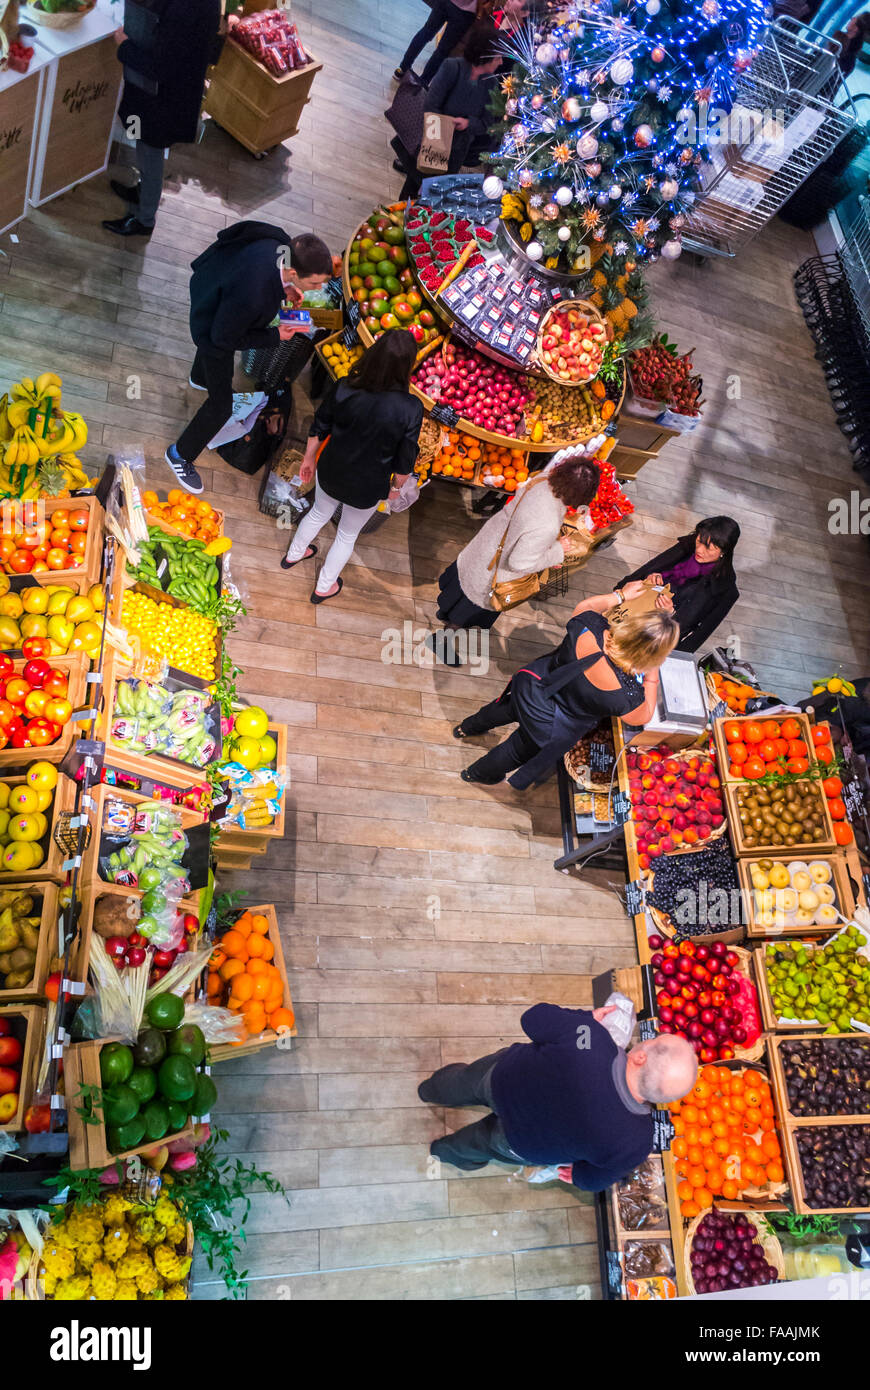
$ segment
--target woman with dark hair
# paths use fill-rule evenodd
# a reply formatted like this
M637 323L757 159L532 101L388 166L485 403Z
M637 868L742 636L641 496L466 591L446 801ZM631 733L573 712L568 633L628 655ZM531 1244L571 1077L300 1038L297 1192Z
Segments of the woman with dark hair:
M341 572L349 559L360 531L385 497L395 497L414 468L423 413L422 402L408 390L418 348L412 334L399 328L386 331L369 349L347 376L329 389L315 415L299 475L305 484L316 476L315 505L299 524L281 567L287 569L318 553L313 541L341 503L342 513L336 536L321 569L310 601L316 605L338 594L342 587Z
M621 588L633 580L652 578L655 584L669 584L674 594L673 605L662 595L656 605L673 613L679 623L681 635L677 650L691 653L697 651L724 620L739 597L732 556L740 535L739 525L729 516L716 516L699 521L692 533L679 538L676 544L621 580L616 587Z
M523 484L506 507L488 520L439 578L439 604L437 615L447 630L492 627L499 615L489 602L493 585L562 565L572 542L560 534L568 508L584 513L599 487L600 473L594 460L565 451L551 462L544 471ZM427 642L448 664L459 664L453 650L453 642L434 634Z
M499 32L491 22L476 24L469 34L462 56L448 59L442 64L426 95L424 110L453 117L455 124L447 172L457 174L467 162L473 146L483 140L488 128L486 113L492 88L492 79L502 62ZM400 196L404 199L417 195L423 176L416 167L419 146L413 151L406 149L397 135L391 143L398 156L395 167L407 177Z
M412 77L418 78L412 70L412 64L429 41L434 38L443 27L444 31L440 40L424 68L422 75L417 80L427 87L451 52L474 24L477 10L477 0L428 0L430 7L430 16L412 38L404 55L394 73L394 77L401 82L410 71Z

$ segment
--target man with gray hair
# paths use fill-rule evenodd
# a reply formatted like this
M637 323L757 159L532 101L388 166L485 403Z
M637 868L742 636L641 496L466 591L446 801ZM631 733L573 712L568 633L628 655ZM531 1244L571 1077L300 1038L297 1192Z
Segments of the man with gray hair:
M539 1003L522 1014L521 1025L531 1042L516 1044L466 1065L454 1064L443 1067L420 1085L417 1093L425 1103L454 1107L483 1104L494 1113L430 1144L431 1154L464 1170L480 1169L491 1161L544 1165L572 1163L566 1178L581 1188L595 1192L611 1185L646 1159L653 1147L653 1106L683 1098L691 1089L697 1077L697 1058L690 1043L673 1035L662 1035L625 1051L613 1039L606 1023L615 1006L589 1011Z

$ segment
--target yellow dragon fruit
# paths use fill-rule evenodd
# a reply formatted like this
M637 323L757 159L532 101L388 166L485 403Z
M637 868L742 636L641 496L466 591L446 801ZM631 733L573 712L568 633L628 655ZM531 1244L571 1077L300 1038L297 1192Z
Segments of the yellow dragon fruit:
M168 1227L166 1231L166 1243L176 1247L186 1241L186 1227L184 1222L179 1220Z
M86 1271L91 1270L102 1257L103 1251L102 1242L89 1242L78 1247L76 1251L77 1265Z
M146 1270L137 1275L136 1280L136 1284L140 1293L147 1295L156 1291L160 1285L160 1281L155 1269L149 1264Z
M63 1281L74 1274L76 1258L72 1249L62 1248L53 1243L45 1246L43 1250L42 1257L46 1272Z
M181 1257L177 1255L170 1245L163 1244L157 1246L153 1251L154 1263L158 1273L169 1283L176 1283L186 1278L192 1264L191 1257Z
M113 1193L106 1201L103 1206L103 1220L106 1226L111 1227L123 1225L127 1214L133 1207L133 1201L117 1193Z
M54 1295L55 1301L81 1301L89 1298L91 1294L91 1283L86 1275L72 1275L58 1282Z
M57 1275L46 1272L40 1275L40 1280L45 1297L49 1299L53 1297L59 1281Z
M155 1245L163 1242L165 1231L164 1225L152 1214L137 1217L135 1228L139 1238L147 1245Z
M118 1264L117 1269L118 1277L124 1279L137 1280L139 1276L152 1269L151 1261L148 1254L144 1251L128 1252Z
M46 1241L50 1241L59 1248L74 1250L77 1243L73 1233L64 1222L50 1225L46 1233Z
M66 1223L68 1232L72 1237L76 1245L96 1242L103 1239L103 1224L99 1216L95 1214L94 1209L75 1209L68 1218Z
M114 1301L138 1301L138 1292L135 1282L131 1280L123 1280L119 1279L117 1282L114 1297Z
M153 1209L153 1215L158 1222L166 1228L174 1224L179 1220L179 1212L177 1206L166 1194L161 1194Z
M91 1282L94 1294L99 1301L114 1301L117 1283L116 1271L108 1264L102 1261L97 1261L91 1272Z
M106 1230L103 1246L106 1259L114 1263L120 1261L126 1252L129 1238L128 1231L122 1225Z
M168 1284L164 1292L164 1299L168 1301L186 1301L188 1296L184 1285L180 1283Z

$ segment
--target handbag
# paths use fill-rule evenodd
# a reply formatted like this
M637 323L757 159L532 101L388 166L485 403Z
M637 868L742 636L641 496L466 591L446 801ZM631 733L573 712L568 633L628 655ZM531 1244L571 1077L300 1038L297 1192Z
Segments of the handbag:
M425 106L428 95L427 89L407 75L399 84L390 107L384 114L387 120L394 129L401 143L409 154L415 157L423 141ZM454 84L446 99L450 98L460 75L460 69L458 64Z
M493 580L489 596L491 607L497 612L502 612L534 597L549 577L549 569L509 580L499 581L497 577L499 563L511 524L527 492L545 478L543 474L528 484L526 490L515 504L513 512L508 521L497 549L487 567L493 572Z

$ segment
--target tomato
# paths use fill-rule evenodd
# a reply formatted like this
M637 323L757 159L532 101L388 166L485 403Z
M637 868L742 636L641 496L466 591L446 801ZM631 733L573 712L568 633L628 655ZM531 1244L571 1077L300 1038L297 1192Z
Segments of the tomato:
M767 771L766 766L762 759L757 756L751 756L742 764L742 772L744 777L753 780L763 777Z
M80 566L82 557L74 551L71 550L67 552L64 567L70 569Z
M25 698L24 705L24 709L29 716L33 717L37 717L43 714L50 697L43 689L35 688L30 690Z
M22 727L15 730L11 738L13 748L20 749L34 746L28 728Z
M732 763L737 764L743 764L749 755L746 745L741 741L730 744L729 751Z
M823 780L822 784L825 795L829 798L837 797L842 790L842 783L839 777L835 776L831 776Z
M20 1062L23 1054L23 1047L20 1041L14 1036L5 1036L0 1039L0 1065L12 1066Z
M803 775L809 770L809 763L807 759L802 757L790 757L786 764L786 769L789 773Z
M826 725L813 725L811 729L811 734L814 745L818 745L830 743L830 728Z
M37 637L32 637L24 640L22 644L22 652L24 657L28 660L35 658L40 658L48 656L51 648L51 643L47 638Z
M16 549L12 551L7 562L9 570L14 573L27 573L32 569L33 563L33 558L30 551L23 549Z
M853 832L847 821L837 821L834 825L834 832L835 840L838 846L844 846L852 843L853 839Z
M808 754L807 746L803 739L791 739L788 745L788 758L805 758Z
M42 688L50 697L66 697L68 688L68 679L65 673L52 668L49 675L45 678Z
M86 531L89 523L89 513L88 509L82 508L70 512L69 517L69 525L72 531Z
M46 746L54 741L56 734L53 726L41 717L31 720L28 724L25 732L30 744L35 747Z
M780 723L771 719L763 722L762 728L765 739L777 739L780 735Z
M774 740L770 738L766 738L759 746L758 752L765 762L774 762L779 754Z
M776 747L778 758L786 758L788 754L788 741L784 738L780 737L773 740Z
M65 698L50 698L45 708L45 718L53 724L62 726L70 719L72 712L72 704Z
M34 574L48 571L48 565L44 559L40 559L35 561L31 572Z
M796 719L789 717L782 722L781 729L781 736L789 740L801 737L801 725Z
M39 658L26 662L21 677L33 688L42 688L46 679L52 668L44 659Z
M49 569L56 570L65 568L68 552L64 549L54 546L47 552L46 561Z
M0 1067L0 1096L13 1092L16 1092L19 1084L19 1073L9 1067Z
M751 721L744 725L743 731L744 737L744 741L749 744L757 744L761 743L764 737L762 725L756 721Z
M15 534L14 538L17 549L24 549L31 551L35 549L41 544L43 537L32 531Z
M50 524L52 528L57 527L68 527L70 515L69 510L65 508L53 510L50 517Z
M847 811L845 803L840 797L834 797L829 800L828 805L832 818L836 821L840 821L845 820Z
M827 766L833 761L834 755L832 748L828 745L820 745L814 748L815 756L818 762Z
M87 535L83 532L73 532L70 539L70 553L78 557L84 556L87 545Z
M733 720L725 721L724 728L725 737L728 742L736 742L741 740L743 736L743 726L739 721Z
M23 706L24 701L30 690L29 684L24 680L18 677L13 677L6 682L5 699L14 706Z

